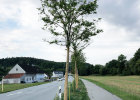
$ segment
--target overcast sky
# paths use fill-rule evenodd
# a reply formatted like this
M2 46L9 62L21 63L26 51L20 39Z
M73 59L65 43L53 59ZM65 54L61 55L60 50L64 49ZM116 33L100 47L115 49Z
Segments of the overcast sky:
M43 23L40 19L40 16L38 15L38 11L39 10L35 9L40 7L40 0L0 0L0 58L13 57L33 57L38 58L55 61L65 61L66 57L66 54L65 47L61 47L56 45L50 45L47 43L43 42L42 38L46 38L49 39L50 37L49 33L47 30L45 31L41 29L43 27ZM93 37L91 45L84 50L87 62L93 64L104 64L109 61L113 59L117 59L117 57L121 54L127 55L127 59L130 59L134 54L139 47L140 49L140 0L99 0L98 4L99 6L98 11L97 9L98 14L95 16L102 18L101 22L97 25L104 30L104 32L94 37Z

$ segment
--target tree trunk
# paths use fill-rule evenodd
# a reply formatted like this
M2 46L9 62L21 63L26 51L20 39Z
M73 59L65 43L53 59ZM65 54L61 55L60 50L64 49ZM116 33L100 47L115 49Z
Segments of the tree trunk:
M76 74L77 72L76 76L77 74L76 80L77 88L78 90L78 83L79 77L78 73L78 69L77 67L77 71Z
M76 84L76 71L77 69L76 68L77 64L75 59L75 84ZM75 86L76 86L76 85L75 85Z
M65 76L65 80L64 93L64 100L67 100L67 94L68 90L67 92L68 86L68 75L69 63L69 47L67 47L67 58L66 63Z
M76 89L78 89L78 80L77 82L78 78L78 72L77 65L77 61L75 59L75 77Z

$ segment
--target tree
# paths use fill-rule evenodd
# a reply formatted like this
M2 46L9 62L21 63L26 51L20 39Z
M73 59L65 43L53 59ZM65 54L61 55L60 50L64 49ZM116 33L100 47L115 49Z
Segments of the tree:
M87 71L87 75L91 75L94 74L94 65L89 64L85 66L89 67L88 68Z
M134 55L135 62L136 61L140 59L140 48L139 48Z
M116 75L117 73L118 65L118 61L114 59L112 60L107 63L106 64L107 74Z
M92 1L84 0L41 0L41 8L39 8L40 13L42 16L42 20L43 20L45 24L43 29L49 29L52 35L56 37L54 40L48 42L66 46L67 50L66 71L65 69L65 79L64 96L64 100L67 100L67 95L68 77L69 58L69 53L72 40L75 35L76 34L80 34L77 36L81 36L78 38L85 39L88 35L89 37L89 38L97 33L101 32L101 30L96 29L95 24L96 20L94 20L91 22L85 19L85 15L88 16L86 15L96 14L97 4L97 0ZM81 32L79 33L75 32L77 31L78 28ZM62 29L58 30L58 27ZM81 24L81 25L79 24L80 22ZM89 26L90 28L87 27ZM91 26L93 27L90 27Z
M101 69L103 66L99 64L98 64L94 66L94 74L99 74L100 67Z
M107 71L105 67L101 67L99 70L99 73L102 75L106 75L107 73Z
M135 71L136 69L135 73L138 75L140 75L140 59L138 60L137 61L135 67Z
M131 74L135 75L139 75L140 71L140 48L139 48L134 55L134 57L130 59L128 63L129 63L129 67L131 70Z
M126 55L125 57L122 53L119 57L118 55L118 73L121 74L122 74L123 70L124 70L127 59L126 61Z
M84 65L85 62L85 58L84 55L81 50L80 51L77 51L77 49L76 50L74 50L73 54L71 55L71 61L73 66L76 66L73 68L76 71L74 73L75 73L75 83L77 84L75 85L77 90L78 89L78 79L80 79L78 78L78 68L79 68ZM77 67L79 67L77 68Z
M2 78L2 76L6 75L6 71L3 69L4 68L0 66L0 82Z

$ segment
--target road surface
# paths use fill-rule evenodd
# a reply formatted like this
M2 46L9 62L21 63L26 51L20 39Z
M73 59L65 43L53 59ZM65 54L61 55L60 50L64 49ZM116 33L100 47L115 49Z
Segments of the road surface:
M90 100L123 100L118 97L114 95L102 88L86 80L82 79L82 80L85 85L85 86L87 89Z
M54 100L54 98L58 92L59 85L60 86L62 87L62 93L64 90L64 80L62 81L56 81L41 85L31 87L27 88L14 91L6 93L0 94L0 100ZM70 76L69 79L70 83L73 79L73 77Z

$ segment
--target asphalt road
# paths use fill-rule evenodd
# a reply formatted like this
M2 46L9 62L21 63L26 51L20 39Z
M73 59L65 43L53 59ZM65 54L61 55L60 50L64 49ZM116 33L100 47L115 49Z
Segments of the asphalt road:
M49 83L37 86L35 86L27 88L14 91L6 93L0 94L0 100L54 100L54 98L58 92L59 89L58 89L60 85L62 88L62 93L64 90L64 80L62 81L56 81ZM72 83L73 77L70 76L69 79L70 83L71 81Z
M85 86L87 89L90 100L122 100L120 98L114 95L102 88L86 80L82 79L82 80L85 85Z

